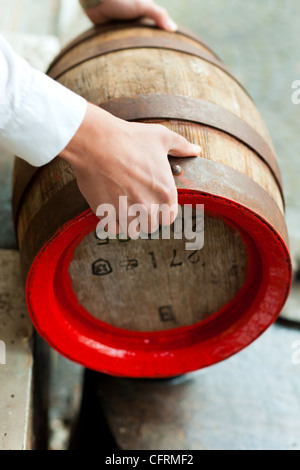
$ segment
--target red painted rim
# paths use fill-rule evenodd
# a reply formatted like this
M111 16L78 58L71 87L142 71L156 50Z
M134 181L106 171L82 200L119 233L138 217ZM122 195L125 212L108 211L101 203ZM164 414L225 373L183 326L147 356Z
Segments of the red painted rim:
M68 358L88 368L113 375L131 377L171 377L200 369L222 361L243 349L260 336L277 318L287 298L291 283L291 263L288 250L284 242L269 224L253 212L235 202L216 196L200 192L184 190L179 192L179 204L204 204L206 212L217 214L229 224L239 229L244 240L249 255L249 268L246 282L236 297L219 311L205 321L193 326L153 333L143 333L124 330L111 326L92 317L83 307L78 305L68 273L68 268L74 249L86 235L96 228L98 220L89 210L69 222L54 235L35 258L29 273L26 286L26 298L29 311L33 322L38 331L52 347Z

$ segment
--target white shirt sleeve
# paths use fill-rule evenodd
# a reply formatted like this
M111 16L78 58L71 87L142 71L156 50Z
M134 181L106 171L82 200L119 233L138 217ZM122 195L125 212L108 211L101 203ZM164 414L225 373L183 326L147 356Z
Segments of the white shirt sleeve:
M0 34L0 146L23 159L34 166L41 166L49 162L65 148L77 131L83 121L87 107L88 102L42 73L34 69L23 59L15 53L5 39Z

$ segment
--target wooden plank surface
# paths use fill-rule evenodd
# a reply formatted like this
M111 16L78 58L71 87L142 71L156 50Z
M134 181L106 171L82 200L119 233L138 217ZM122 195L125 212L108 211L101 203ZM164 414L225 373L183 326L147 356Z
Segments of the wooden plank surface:
M2 362L6 364L0 364L0 450L23 450L31 447L31 412L33 359L31 345L33 330L27 311L24 299L24 292L20 274L20 261L18 252L9 250L0 250L0 339L5 346L5 361L2 353Z
M69 269L74 291L79 303L94 317L111 325L133 331L159 331L193 325L202 321L209 317L233 299L241 289L245 281L248 267L248 258L246 248L239 231L235 230L223 221L213 217L205 216L205 245L198 251L185 251L186 239L176 240L170 230L170 240L144 240L132 241L106 240L104 242L96 238L94 231L85 238L76 249ZM206 294L199 296L199 289Z

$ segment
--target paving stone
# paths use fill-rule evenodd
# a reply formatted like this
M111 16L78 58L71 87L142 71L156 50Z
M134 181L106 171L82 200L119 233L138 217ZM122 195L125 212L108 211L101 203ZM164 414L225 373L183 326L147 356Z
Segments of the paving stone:
M0 397L0 450L19 450L30 449L33 443L32 434L32 386L33 366L32 343L33 328L27 312L20 273L20 260L18 252L11 250L0 250L0 342Z
M278 325L274 326L252 345L241 353L222 363L174 381L129 380L98 375L98 392L106 418L119 447L124 450L290 450L300 449L300 331L290 330Z

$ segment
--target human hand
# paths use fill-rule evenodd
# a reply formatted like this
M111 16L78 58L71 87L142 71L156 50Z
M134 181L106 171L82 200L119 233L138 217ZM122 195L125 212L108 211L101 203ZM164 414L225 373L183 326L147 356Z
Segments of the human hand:
M172 32L176 31L177 26L169 15L166 9L158 5L153 0L104 0L104 2L94 7L87 9L86 13L90 19L95 24L101 24L113 20L129 20L144 16L153 19L159 28Z
M177 190L168 159L168 154L177 157L196 156L200 153L201 148L190 143L183 137L158 124L130 123L117 118L97 106L89 104L86 115L80 128L66 148L60 156L70 163L75 172L79 189L95 214L100 204L111 204L116 210L117 219L116 234L121 231L119 224L119 196L127 196L128 207L134 204L143 204L147 209L148 218L145 225L140 229L147 234L153 231L150 226L157 217L158 211L154 214L151 208L151 204L166 204L171 208L174 204L175 210L170 215L170 219L166 223L172 224L177 216ZM128 225L133 218L127 217Z

